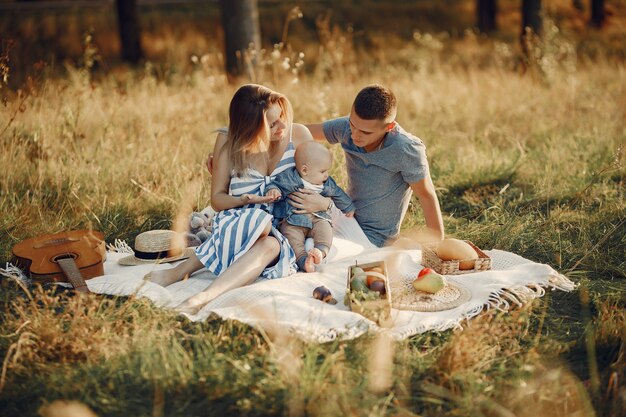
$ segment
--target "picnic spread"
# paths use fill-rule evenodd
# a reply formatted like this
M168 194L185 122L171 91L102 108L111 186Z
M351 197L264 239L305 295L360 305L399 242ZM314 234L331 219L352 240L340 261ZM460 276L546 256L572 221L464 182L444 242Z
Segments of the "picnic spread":
M204 321L213 313L225 319L236 320L262 329L276 326L307 342L320 342L353 339L369 331L384 331L397 340L428 331L439 331L471 325L470 319L489 309L507 310L514 305L520 306L544 295L546 288L570 291L576 287L574 283L548 265L536 263L515 254L497 249L481 250L469 242L479 255L475 263L441 259L433 260L434 248L426 245L419 249L401 249L393 246L378 248L368 242L355 220L344 217L336 220L334 225L336 236L325 263L318 265L315 273L300 272L281 279L259 280L253 284L229 291L210 302L194 315L185 315L192 321ZM208 287L216 277L204 268L188 278L165 287L143 279L149 272L173 267L171 262L128 262L129 258L148 253L146 248L137 255L125 242L117 241L109 246L102 275L85 280L89 290L94 293L127 296L146 297L159 307L172 308ZM183 255L165 260L178 262ZM448 242L451 247L463 242Z

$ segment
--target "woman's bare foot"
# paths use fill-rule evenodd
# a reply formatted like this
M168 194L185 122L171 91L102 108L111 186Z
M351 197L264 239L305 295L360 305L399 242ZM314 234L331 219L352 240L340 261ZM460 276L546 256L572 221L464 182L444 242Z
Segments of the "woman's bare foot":
M174 283L185 277L179 277L179 272L174 268L169 269L153 271L145 275L143 279L165 287Z
M182 313L186 313L192 315L196 314L211 300L208 300L206 294L203 292L193 296L182 302L182 303L175 307L176 310Z
M190 257L181 263L170 269L153 271L144 276L144 280L152 282L165 287L183 279L184 279L195 272L203 268L204 266L194 253Z
M323 252L317 248L313 248L308 252L307 257L304 263L304 270L308 273L315 272L315 264L320 264L324 257Z
M175 310L181 313L185 313L191 315L196 315L204 305L205 304L197 305L191 305L186 302L184 302L175 307Z

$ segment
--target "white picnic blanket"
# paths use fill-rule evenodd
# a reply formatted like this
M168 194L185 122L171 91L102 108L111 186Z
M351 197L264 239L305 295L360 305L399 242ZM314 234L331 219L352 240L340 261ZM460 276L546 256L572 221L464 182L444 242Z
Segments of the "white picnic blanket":
M335 232L344 238L336 236L326 264L320 265L319 273L298 273L286 278L259 282L227 292L206 305L197 315L187 317L195 321L205 320L212 312L226 319L237 320L258 328L280 328L306 341L321 342L358 337L368 331L386 331L395 339L403 339L415 334L434 330L439 331L459 327L485 309L494 308L506 310L513 304L521 305L543 295L546 288L572 291L576 285L549 266L536 263L509 252L493 249L484 252L492 258L492 271L445 277L448 281L467 289L471 295L470 300L453 309L436 312L420 312L392 309L393 327L382 330L373 322L349 310L343 302L347 287L347 270L353 264L385 260L391 279L414 276L421 268L421 250L401 250L393 247L377 248L370 244L354 243L367 241L353 219L334 221ZM109 252L104 267L105 275L88 280L87 285L92 292L105 294L147 297L160 307L171 308L209 286L215 277L205 270L193 274L189 279L164 287L142 280L152 270L170 268L171 264L128 266L119 266L116 261L128 253ZM322 285L327 286L338 301L336 305L326 304L312 297L313 288Z

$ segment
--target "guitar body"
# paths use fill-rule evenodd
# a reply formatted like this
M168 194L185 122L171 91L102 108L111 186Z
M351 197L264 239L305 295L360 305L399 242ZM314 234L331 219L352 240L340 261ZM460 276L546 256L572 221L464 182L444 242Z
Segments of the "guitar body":
M16 264L19 268L28 273L33 280L40 282L69 282L60 263L66 263L72 259L83 278L87 279L103 275L104 271L103 263L106 258L106 251L103 233L96 231L78 230L50 235L44 235L23 241L15 245L12 250Z

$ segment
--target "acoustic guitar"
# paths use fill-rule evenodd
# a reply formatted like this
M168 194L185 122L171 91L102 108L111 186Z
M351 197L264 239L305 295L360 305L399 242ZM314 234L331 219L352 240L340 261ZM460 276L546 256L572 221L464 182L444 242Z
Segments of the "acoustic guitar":
M96 231L78 230L49 235L43 235L20 242L13 247L14 263L35 281L42 282L70 282L75 289L80 292L89 292L84 280L103 275L104 271L103 263L106 258L106 251L103 233Z

